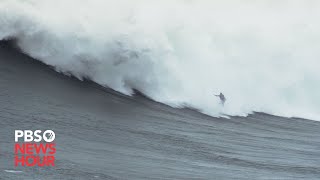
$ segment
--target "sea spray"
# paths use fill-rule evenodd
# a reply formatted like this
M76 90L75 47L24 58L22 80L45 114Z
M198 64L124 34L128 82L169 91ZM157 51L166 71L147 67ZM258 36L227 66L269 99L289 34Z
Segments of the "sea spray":
M80 79L86 78L130 96L134 88L156 101L176 107L188 106L198 109L202 112L214 116L223 114L236 115L246 115L254 111L260 111L289 117L294 116L315 119L320 119L320 77L319 71L320 63L320 32L319 13L320 1L287 1L283 0L257 1L240 1L236 0L218 1L188 1L184 0L164 1L140 0L136 1L122 0L86 0L82 1L72 0L43 1L27 0L22 2L17 0L2 0L0 4L0 39L16 39L18 47L27 54L49 65L54 66L57 71L74 76ZM223 91L227 99L224 108L220 104L218 98L213 95Z

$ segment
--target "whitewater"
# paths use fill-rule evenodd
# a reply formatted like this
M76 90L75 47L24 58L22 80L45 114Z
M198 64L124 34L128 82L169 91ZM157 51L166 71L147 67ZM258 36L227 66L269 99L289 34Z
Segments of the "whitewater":
M127 95L132 95L136 90L156 101L175 107L191 107L211 116L220 116L224 114L245 116L255 111L290 117L299 117L320 120L320 76L319 72L320 44L319 1L277 0L245 1L235 0L219 1L165 0L161 1L149 0L58 0L54 1L18 0L1 0L0 5L0 40L14 40L22 52L53 67L59 72L82 79L88 79ZM213 94L224 93L227 99L225 106L221 106L218 99Z

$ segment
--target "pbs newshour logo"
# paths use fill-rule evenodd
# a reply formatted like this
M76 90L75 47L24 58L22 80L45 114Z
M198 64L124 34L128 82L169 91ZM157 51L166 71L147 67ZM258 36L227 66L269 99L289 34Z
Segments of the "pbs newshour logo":
M54 141L56 137L54 131L50 130L44 130L46 131L38 130L33 131L31 130L15 130L15 139L14 154L15 152L14 162L15 166L25 166L29 167L34 166L55 166L55 161L56 145Z

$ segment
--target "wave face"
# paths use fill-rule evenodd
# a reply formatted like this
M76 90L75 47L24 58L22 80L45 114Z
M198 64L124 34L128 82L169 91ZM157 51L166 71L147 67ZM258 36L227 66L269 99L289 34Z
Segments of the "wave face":
M320 120L320 76L319 72L320 44L319 1L280 0L242 1L237 0L221 1L195 1L189 0L165 1L139 0L135 1L125 0L62 0L50 1L24 0L1 0L0 5L0 40L15 39L19 48L27 54L53 67L58 71L81 79L86 78L130 96L136 89L154 100L176 107L192 107L212 116L220 116L221 114L242 115L257 111L290 117L294 116ZM221 107L218 100L214 95L222 91L227 99L225 106Z

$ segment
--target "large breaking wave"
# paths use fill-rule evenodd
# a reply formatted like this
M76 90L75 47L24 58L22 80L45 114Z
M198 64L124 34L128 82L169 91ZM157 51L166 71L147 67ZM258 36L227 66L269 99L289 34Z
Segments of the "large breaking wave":
M253 111L258 111L285 116L294 116L315 119L320 119L320 22L320 1L277 0L245 1L235 0L219 1L165 0L161 1L149 0L57 0L53 1L45 0L1 0L0 5L0 40L15 39L19 47L27 54L47 64L55 67L57 71L75 76L80 79L86 78L130 96L136 89L154 100L176 107L190 106L210 115L218 116L222 114L245 115ZM219 101L214 95L221 91L226 95L227 101L224 107L220 106Z

